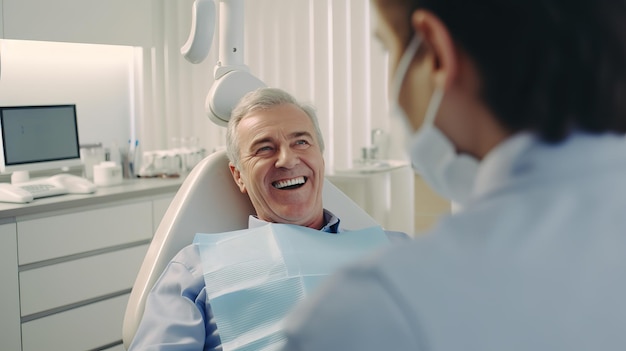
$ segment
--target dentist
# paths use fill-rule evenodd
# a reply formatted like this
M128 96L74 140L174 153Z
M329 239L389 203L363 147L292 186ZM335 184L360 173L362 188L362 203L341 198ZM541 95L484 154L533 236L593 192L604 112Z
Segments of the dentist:
M341 271L293 313L287 324L287 350L602 350L626 349L626 178L626 4L610 0L583 1L545 0L510 1L464 0L375 0L376 35L389 52L392 100L406 126L408 150L415 169L437 192L464 205L462 211L443 218L431 231L409 244L393 247Z

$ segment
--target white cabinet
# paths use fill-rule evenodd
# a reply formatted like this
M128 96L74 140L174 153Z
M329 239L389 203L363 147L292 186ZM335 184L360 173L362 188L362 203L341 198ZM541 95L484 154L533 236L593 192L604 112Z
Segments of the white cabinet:
M0 38L13 39L68 42L124 45L152 47L152 0L146 0L30 0L0 0Z
M140 265L147 250L148 244L123 249L66 261L20 272L19 277L21 313L23 317L36 315L38 313L44 314L48 311L52 311L61 306L69 306L93 299L116 295L129 289L133 284Z
M19 272L20 304L22 327L22 351L49 349L81 350L96 349L119 343L121 339L122 321L129 293L154 231L152 201L143 200L70 210L52 214L42 214L17 218L17 240Z
M18 232L18 242L19 264L23 265L97 250L102 248L113 247L150 239L153 233L152 210L151 200L97 208L80 209L80 211L73 210L51 216L18 218L17 228ZM50 228L57 229L52 234Z
M121 323L129 295L122 295L58 313L42 318L26 322L22 325L23 335L22 351L61 350L89 350L100 349L104 345L118 344L121 332Z
M0 350L122 350L122 323L130 291L156 228L175 193L165 193L146 197L132 198L30 214L0 219L0 309Z
M8 223L4 224L0 224L0 283L0 311L2 311L0 319L0 349L5 350L19 350L21 341L20 326L19 298L18 281L17 254L17 236L15 223Z

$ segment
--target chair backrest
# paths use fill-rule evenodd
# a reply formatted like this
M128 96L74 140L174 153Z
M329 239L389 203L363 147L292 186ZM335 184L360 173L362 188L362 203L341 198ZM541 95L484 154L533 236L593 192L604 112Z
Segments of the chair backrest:
M225 151L218 151L208 156L195 166L183 183L168 208L156 231L140 269L130 295L123 323L123 339L126 349L130 345L143 314L147 296L152 287L170 260L183 248L191 243L196 233L216 233L247 228L249 214L256 213L248 197L240 192L231 175ZM324 207L337 215L341 220L341 226L350 229L358 229L377 225L376 221L329 181L325 180L323 192Z

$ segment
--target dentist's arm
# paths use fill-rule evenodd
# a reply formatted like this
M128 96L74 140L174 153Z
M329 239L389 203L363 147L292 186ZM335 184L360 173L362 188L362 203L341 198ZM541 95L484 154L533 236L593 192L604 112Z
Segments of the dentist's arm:
M354 266L335 275L315 294L294 310L286 322L287 345L282 351L355 350L363 351L398 350L420 350L418 340L412 329L412 325L403 308L403 304L392 291L382 275L378 274L376 269L363 266Z

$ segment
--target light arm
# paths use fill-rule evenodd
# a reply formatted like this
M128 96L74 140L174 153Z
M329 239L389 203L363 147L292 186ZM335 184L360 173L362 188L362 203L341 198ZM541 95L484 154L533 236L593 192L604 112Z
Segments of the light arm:
M181 49L181 52L185 58L192 63L196 64L201 62L207 57L211 47L215 29L216 11L214 0L196 0L193 5L192 10L192 22L190 34L186 42Z
M221 0L220 3L219 43L219 65L226 68L230 67L235 68L243 66L247 71L247 66L244 65L244 52L243 47L244 35L243 31L244 27L244 5L243 0ZM216 79L219 78L216 71Z
M232 109L245 94L258 88L266 86L262 81L251 74L248 67L243 63L244 53L243 47L244 9L244 0L220 0L219 17L219 59L214 70L215 81L212 86L207 97L205 107L209 118L218 125L227 125ZM215 5L214 0L195 0L193 11L192 30L188 40L181 51L190 62L198 63L205 59L210 49L215 23ZM200 22L209 20L209 25ZM211 18L211 5L213 13ZM204 34L199 33L204 30Z

